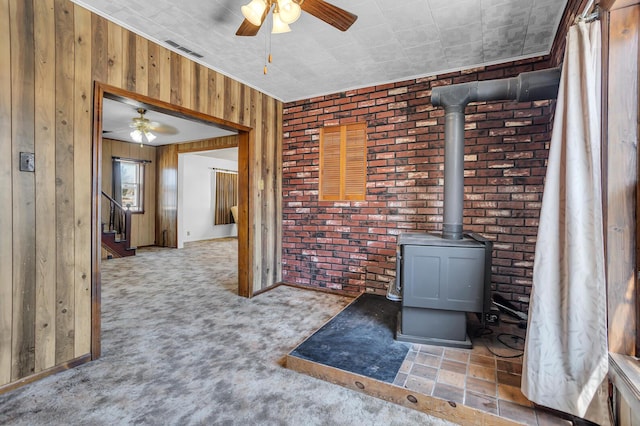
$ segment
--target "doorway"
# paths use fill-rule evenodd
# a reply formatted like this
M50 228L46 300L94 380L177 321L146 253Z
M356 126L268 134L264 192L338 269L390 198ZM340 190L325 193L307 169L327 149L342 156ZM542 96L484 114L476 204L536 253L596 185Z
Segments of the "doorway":
M96 82L94 93L94 133L93 140L92 225L92 325L91 351L93 360L100 356L101 292L101 208L102 176L103 114L104 98L124 103L136 108L141 108L189 120L208 123L236 134L238 169L238 295L250 298L250 269L246 266L250 263L249 230L249 141L252 136L251 128L145 96L130 92L119 88ZM196 149L192 147L180 148L175 144L161 146L158 151L158 164L160 176L157 181L167 180L165 187L158 191L156 222L160 227L156 229L156 245L163 241L158 239L158 231L177 236L178 223L177 198L177 185L178 153ZM177 248L177 237L176 244L166 244Z
M233 218L232 211L237 202L237 179L238 151L237 147L210 150L179 154L178 165L178 224L177 247L182 248L188 243L219 238L237 237L237 222Z

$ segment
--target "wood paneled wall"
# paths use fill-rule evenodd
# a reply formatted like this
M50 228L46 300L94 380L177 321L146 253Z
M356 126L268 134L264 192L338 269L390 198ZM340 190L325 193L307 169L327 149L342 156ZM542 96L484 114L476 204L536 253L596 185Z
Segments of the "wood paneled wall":
M249 256L239 263L250 270L250 294L279 282L280 254L281 189L279 180L282 108L281 102L194 62L106 20L67 0L0 0L0 202L3 206L0 212L0 391L31 377L38 377L71 365L92 352L92 285L97 279L92 268L92 237L95 233L92 227L92 190L99 190L99 174L92 175L93 91L95 81L164 101L252 129L247 133L249 186L247 190ZM36 172L22 172L18 169L19 152L35 152Z
M637 221L638 155L639 116L640 36L640 3L630 7L627 0L620 7L610 11L606 65L605 84L608 88L605 104L607 114L605 119L606 155L607 203L606 236L609 351L626 355L637 356L638 312L638 281L636 259L636 251L638 246L636 230Z
M151 161L144 166L144 213L138 213L132 214L132 238L131 244L136 247L155 245L156 199L156 147L131 143L108 139L103 139L102 150L102 191L113 197L112 172L112 157L117 157ZM108 223L109 205L101 197L101 212L102 222Z

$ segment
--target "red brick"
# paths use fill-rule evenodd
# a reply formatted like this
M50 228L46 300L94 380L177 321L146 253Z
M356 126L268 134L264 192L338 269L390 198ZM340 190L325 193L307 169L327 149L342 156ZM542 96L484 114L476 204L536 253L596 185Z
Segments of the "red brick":
M298 101L284 105L283 152L282 164L283 230L282 276L284 281L312 287L322 287L354 295L362 291L383 294L388 283L395 278L395 249L398 233L417 230L433 232L442 229L444 140L444 109L431 106L429 99L432 87L460 82L513 76L524 70L540 69L549 63L547 57L528 60L365 88ZM465 194L464 225L466 231L478 232L494 242L493 286L524 309L528 304L540 205L546 168L554 103L542 102L494 102L473 104L467 107L465 141ZM329 125L338 125L363 120L368 121L368 177L366 202L318 202L319 128Z

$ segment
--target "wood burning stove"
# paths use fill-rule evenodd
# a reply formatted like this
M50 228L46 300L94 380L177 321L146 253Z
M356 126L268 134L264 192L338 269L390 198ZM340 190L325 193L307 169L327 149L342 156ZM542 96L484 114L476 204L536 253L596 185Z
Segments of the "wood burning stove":
M492 243L478 235L466 234L462 239L456 240L447 239L434 234L420 233L406 233L399 236L398 244L396 284L402 289L402 307L399 318L396 338L401 341L426 344L471 348L471 342L466 333L466 312L488 313L490 306L491 265Z
M480 236L463 233L464 171L464 112L468 102L499 100L530 101L557 98L560 75L560 68L522 73L516 77L498 80L476 81L432 88L431 99L433 106L445 106L445 139L443 220L442 235L428 234L401 234L398 240L396 280L396 293L401 294L402 302L401 316L398 322L397 339L411 342L471 348L471 343L466 334L466 312L488 312L490 308L490 296L492 243Z

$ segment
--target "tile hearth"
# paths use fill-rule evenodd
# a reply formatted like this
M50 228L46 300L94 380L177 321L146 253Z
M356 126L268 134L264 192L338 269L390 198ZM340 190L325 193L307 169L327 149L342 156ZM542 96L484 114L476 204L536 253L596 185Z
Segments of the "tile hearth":
M365 295L360 297L320 329L310 336L287 356L287 367L309 375L462 424L523 424L536 426L571 425L571 421L562 418L549 410L535 406L520 391L522 368L522 349L526 332L507 318L497 326L482 327L475 315L468 314L468 332L473 343L472 350L410 343L393 343L397 314L400 304L386 300L381 296ZM396 364L383 362L375 358L399 344L405 345L406 355L402 355ZM384 375L388 381L366 373L361 363L365 363L367 368L388 368ZM350 362L336 363L320 353L339 352ZM323 348L316 353L308 347ZM356 334L348 332L350 328L360 331ZM368 302L358 303L365 296ZM356 309L360 315L353 314Z

